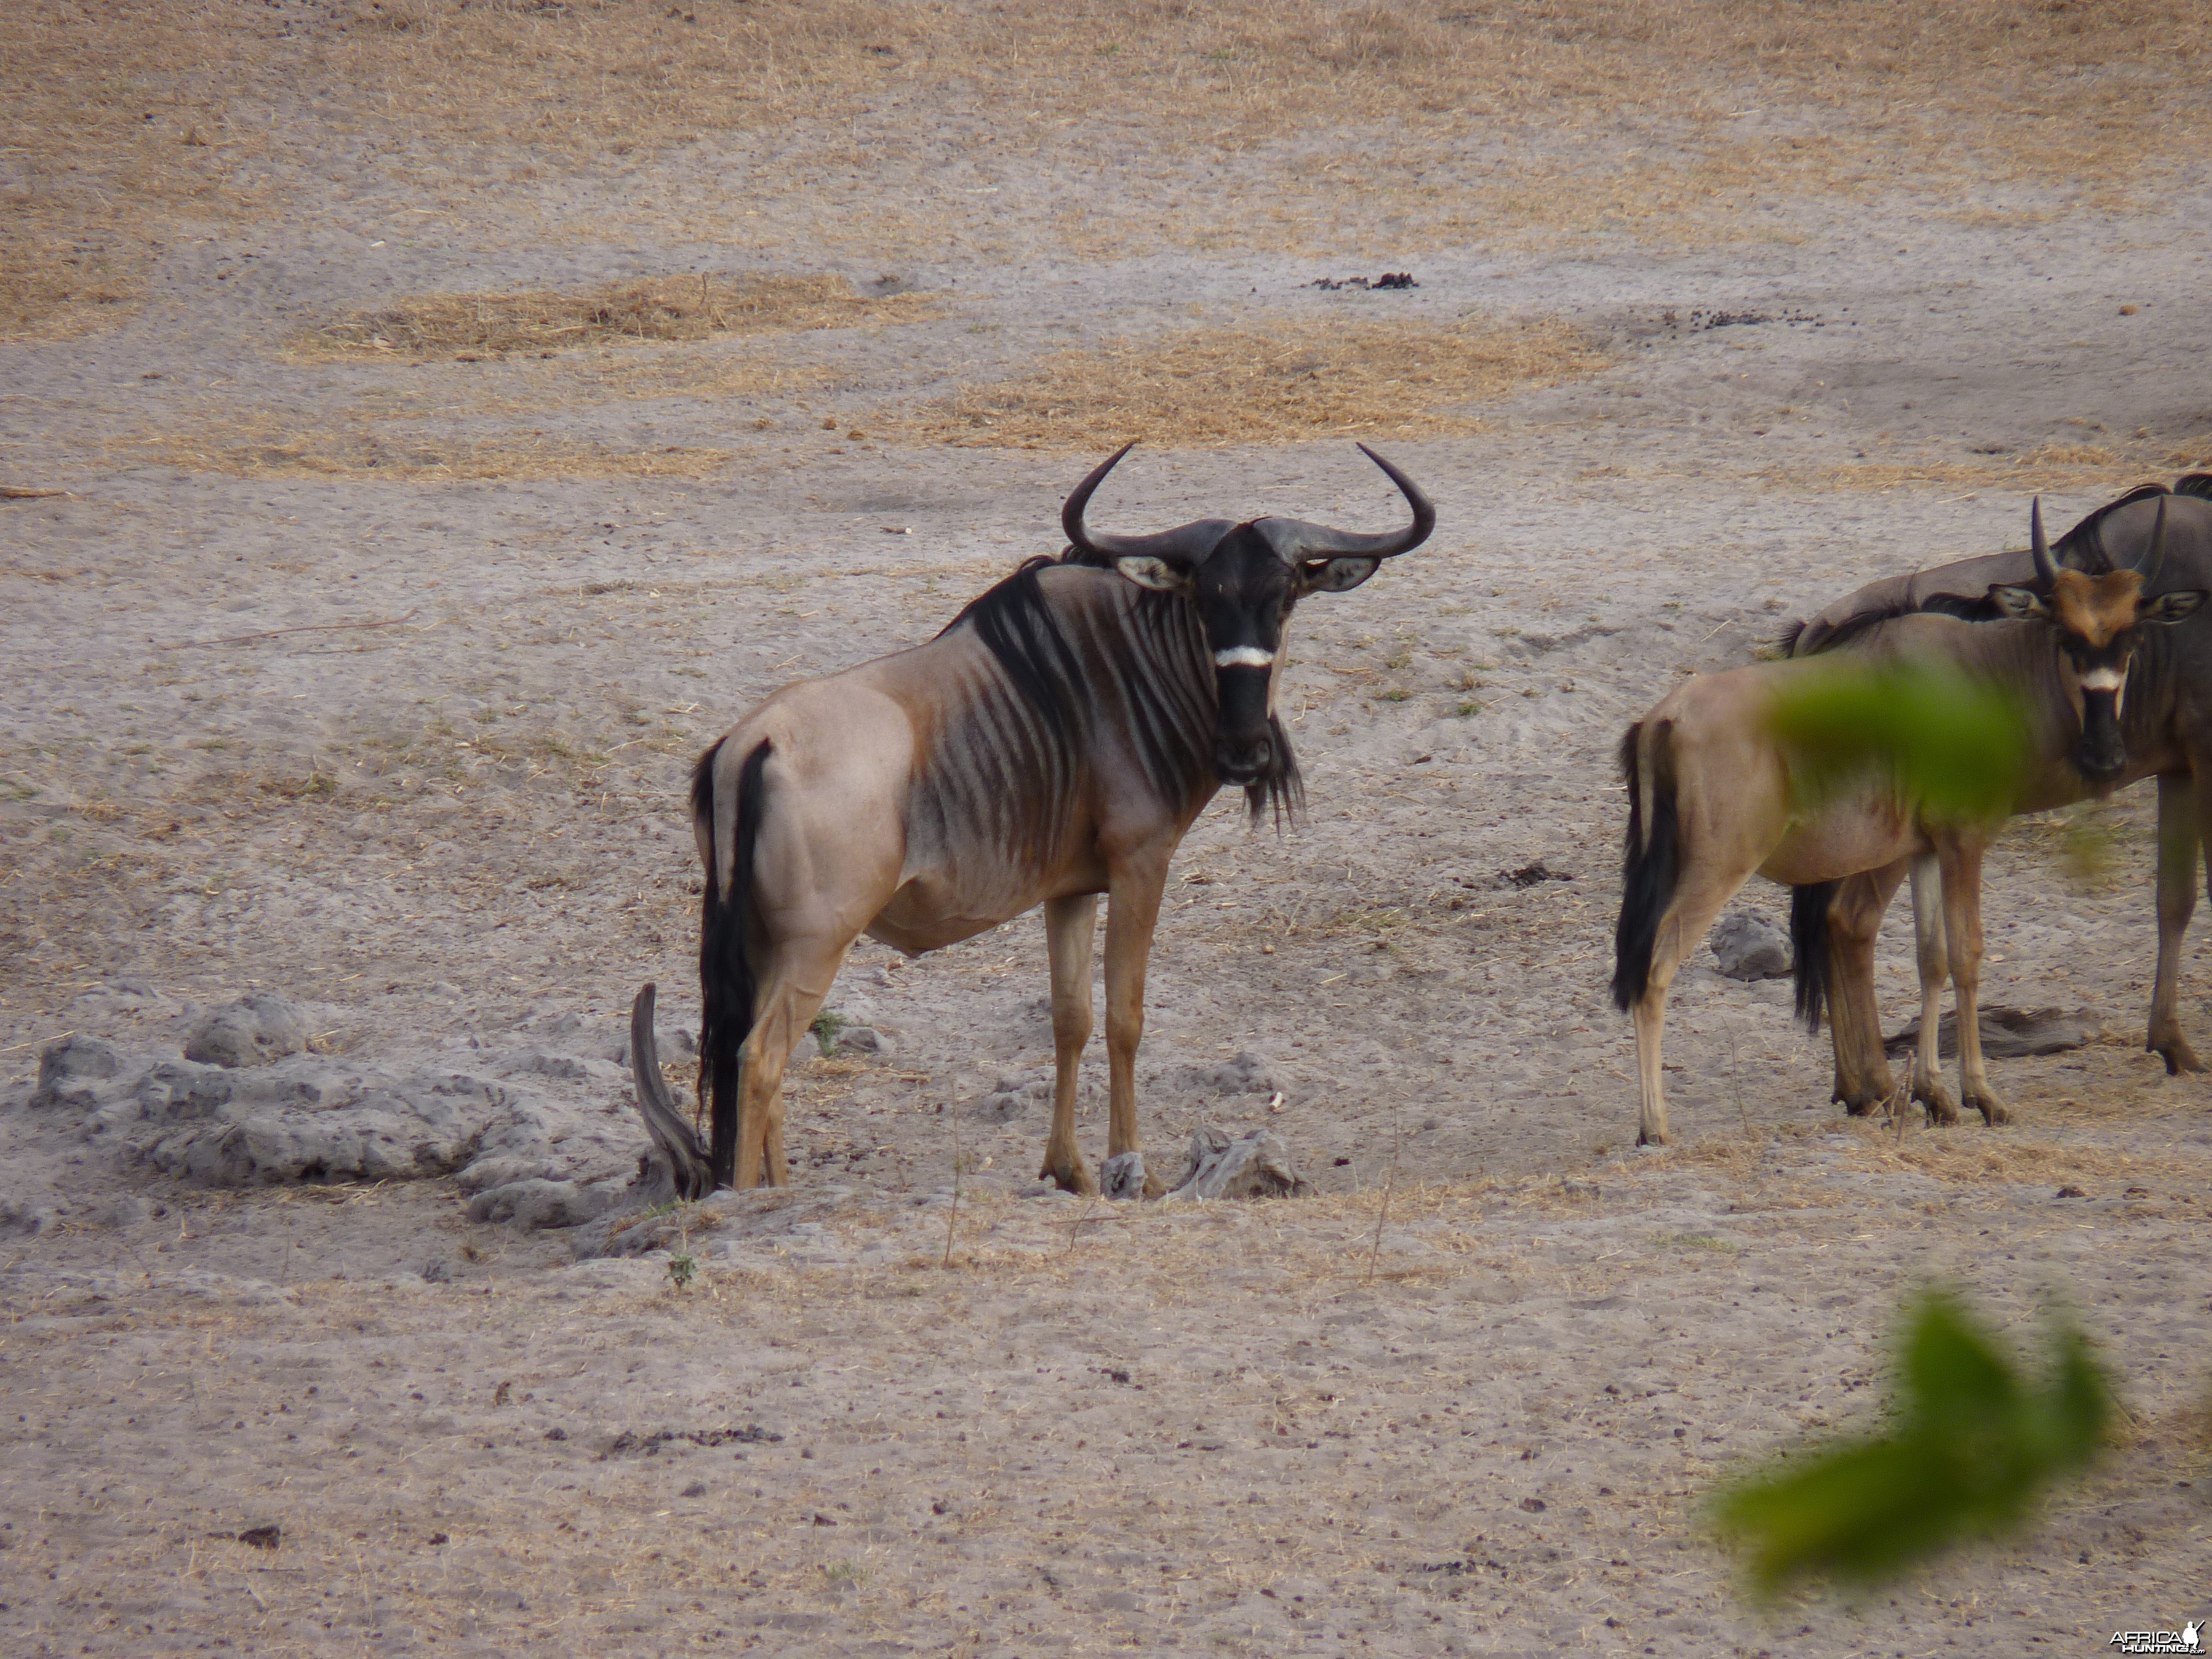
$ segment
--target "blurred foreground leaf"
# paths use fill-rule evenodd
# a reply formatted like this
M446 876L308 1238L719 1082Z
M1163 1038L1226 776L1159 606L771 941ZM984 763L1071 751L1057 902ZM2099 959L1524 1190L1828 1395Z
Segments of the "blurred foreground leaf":
M2016 1524L2046 1484L2093 1460L2112 1413L2112 1393L2079 1332L2068 1324L2053 1329L2045 1375L2033 1383L1951 1297L1938 1294L1927 1297L1912 1316L1899 1355L1893 1430L1881 1437L1840 1440L1768 1468L1723 1491L1713 1509L1723 1533L1749 1547L1751 1578L1763 1593L1808 1573L1864 1582L1891 1575L1967 1538L1993 1535Z
M1773 731L1792 753L1794 775L1815 797L1843 789L1868 771L1878 769L1893 777L1905 795L1940 817L2006 815L2027 769L2030 748L2026 714L2016 698L1941 664L1900 662L1870 664L1830 660L1815 672L1792 678L1771 712Z

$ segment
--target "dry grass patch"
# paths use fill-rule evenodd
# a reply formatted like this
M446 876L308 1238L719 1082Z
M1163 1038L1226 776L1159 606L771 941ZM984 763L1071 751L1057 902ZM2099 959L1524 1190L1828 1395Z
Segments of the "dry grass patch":
M1463 433L1478 428L1464 406L1595 374L1610 361L1580 330L1554 320L1516 326L1473 324L1446 331L1304 319L1263 329L1211 330L1146 339L1110 338L1095 348L1049 354L1020 379L968 388L882 423L890 435L973 447L1087 450L1133 439L1184 446L1287 443L1337 435L1418 437Z
M861 295L845 277L835 276L715 276L702 274L634 279L568 294L544 291L430 295L362 313L319 329L296 343L295 351L311 358L374 362L396 357L470 361L520 354L538 355L620 342L696 341L728 336L792 332L908 322L936 313L935 300L919 295Z
M1905 1170L1948 1182L1967 1185L1997 1183L2060 1185L2072 1180L2088 1179L2113 1182L2138 1182L2202 1186L2212 1172L2212 1160L2163 1153L2154 1158L2097 1146L2058 1144L2021 1139L2010 1133L1978 1133L1971 1129L1951 1134L1909 1136L1900 1143L1888 1144L1876 1135L1863 1138L1852 1150L1862 1165L1876 1170Z
M2014 455L1962 459L1932 457L1871 459L1814 467L1781 466L1760 469L1748 476L1778 488L1790 489L1882 491L1917 487L2031 490L2121 490L2168 469L2212 466L2212 448L2199 443L2171 449L2131 445L2054 442Z
M651 477L706 477L720 471L730 460L726 451L674 446L627 452L551 439L535 434L477 439L398 436L359 427L332 430L293 428L268 419L230 421L132 440L123 445L142 462L248 477L299 476L441 483L491 479L597 478Z

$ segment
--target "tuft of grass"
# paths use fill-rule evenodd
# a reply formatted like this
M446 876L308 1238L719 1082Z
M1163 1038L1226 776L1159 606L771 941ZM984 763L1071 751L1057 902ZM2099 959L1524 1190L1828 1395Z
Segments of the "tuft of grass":
M957 446L1088 450L1135 439L1191 447L1297 442L1323 436L1430 436L1478 429L1466 406L1595 374L1611 361L1587 334L1555 319L1512 325L1473 322L1446 329L1289 318L1266 329L1197 329L1162 337L1109 338L1093 348L1048 354L1018 379L964 388L893 417L886 428L896 436Z
M825 1008L818 1012L808 1029L816 1039L820 1054L825 1058L832 1054L838 1035L849 1023L839 1012Z

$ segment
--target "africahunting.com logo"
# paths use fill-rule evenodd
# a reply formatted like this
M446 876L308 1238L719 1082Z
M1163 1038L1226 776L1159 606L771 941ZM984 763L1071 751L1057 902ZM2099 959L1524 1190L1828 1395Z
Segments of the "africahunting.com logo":
M2115 1632L2108 1645L2115 1652L2125 1655L2200 1655L2205 1652L2200 1621L2187 1621L2179 1630L2130 1631Z

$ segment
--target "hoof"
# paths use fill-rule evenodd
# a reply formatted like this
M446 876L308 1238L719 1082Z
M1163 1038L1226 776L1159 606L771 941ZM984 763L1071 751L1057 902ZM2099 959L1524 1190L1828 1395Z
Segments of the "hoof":
M2162 1056L2169 1076L2183 1073L2198 1073L2206 1070L2185 1037L2177 1035L2163 1042L2154 1038L2147 1043L2147 1049Z
M1884 1104L1888 1097L1887 1092L1880 1095L1857 1095L1837 1094L1832 1098L1843 1104L1848 1116L1861 1117L1869 1115Z
M1662 1146L1667 1144L1668 1136L1665 1132L1640 1129L1636 1144L1638 1147L1653 1146Z
M1061 1191L1085 1197L1095 1195L1097 1189L1087 1169L1079 1160L1066 1170L1055 1169L1048 1160L1039 1170L1037 1178L1053 1182Z
M1127 1200L1147 1196L1148 1177L1140 1152L1130 1152L1110 1156L1102 1167L1102 1191L1109 1200Z
M1942 1085L1939 1084L1930 1088L1914 1087L1912 1099L1925 1107L1930 1126L1947 1127L1957 1125L1961 1116L1960 1107Z
M1984 1119L1986 1126L1993 1127L2008 1124L2013 1121L2011 1112L1993 1095L1978 1093L1971 1097L1970 1103L1980 1111Z

